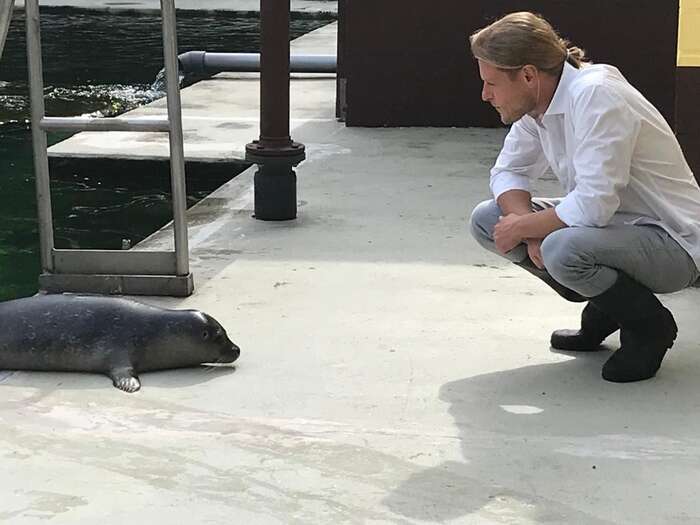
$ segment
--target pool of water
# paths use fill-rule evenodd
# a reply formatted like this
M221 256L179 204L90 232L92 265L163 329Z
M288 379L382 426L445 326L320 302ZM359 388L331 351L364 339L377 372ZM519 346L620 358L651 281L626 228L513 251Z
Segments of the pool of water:
M160 17L151 15L52 10L42 12L42 40L47 114L53 116L97 115L114 116L163 96L150 88L163 63ZM31 146L24 23L24 15L17 13L12 23L3 57L0 61L0 301L36 293L39 270L38 234ZM131 165L127 176L114 169L73 170L65 167L52 174L52 192L56 246L64 248L118 249L125 238L135 244L171 220L169 180L162 170L147 167L135 174ZM259 52L259 19L227 13L200 13L185 12L178 15L179 51L202 50L217 52ZM192 205L237 173L218 170L188 178L188 205ZM298 19L291 22L291 37L295 38L329 23L329 19ZM53 144L68 135L51 135L48 140Z

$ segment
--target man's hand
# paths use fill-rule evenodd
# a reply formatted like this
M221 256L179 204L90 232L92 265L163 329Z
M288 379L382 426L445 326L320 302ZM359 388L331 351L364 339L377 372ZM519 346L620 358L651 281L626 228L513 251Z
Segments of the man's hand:
M514 248L523 241L519 228L520 221L523 216L512 213L501 217L494 229L494 239L497 250L501 253L505 254Z
M540 269L544 269L544 263L542 258L541 249L542 239L527 239L526 241L528 248L528 254L533 263Z

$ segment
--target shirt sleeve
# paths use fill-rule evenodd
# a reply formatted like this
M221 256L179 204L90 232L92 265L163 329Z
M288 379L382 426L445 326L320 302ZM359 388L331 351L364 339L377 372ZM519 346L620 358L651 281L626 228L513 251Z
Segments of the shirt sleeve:
M535 179L540 177L545 173L549 166L545 158L538 133L534 127L534 122L528 122L529 117L525 116L514 124L507 135L502 149L493 168L491 169L490 184L491 191L495 199L507 191L514 190L530 191L530 179Z
M608 225L620 205L620 192L629 184L632 158L641 127L641 120L623 98L607 86L594 85L586 88L574 99L572 113L575 142L573 161L575 188L556 206L555 211L561 221L570 226L602 227Z

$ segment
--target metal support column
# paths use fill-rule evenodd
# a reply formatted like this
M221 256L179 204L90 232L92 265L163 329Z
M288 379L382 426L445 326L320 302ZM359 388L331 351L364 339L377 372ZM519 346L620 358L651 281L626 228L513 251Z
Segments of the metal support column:
M260 138L246 146L246 159L259 166L254 178L255 192L255 218L262 220L288 220L296 218L296 174L293 168L306 158L304 145L292 141L289 130L290 96L290 46L289 42L290 0L261 0L261 61Z

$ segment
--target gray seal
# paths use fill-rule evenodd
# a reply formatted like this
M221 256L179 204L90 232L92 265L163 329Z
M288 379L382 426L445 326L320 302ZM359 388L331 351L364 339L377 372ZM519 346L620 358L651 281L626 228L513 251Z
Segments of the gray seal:
M232 363L240 356L240 348L230 341L224 329L215 319L200 311L165 309L117 297L63 294L59 295L42 295L0 303L0 370L12 370L103 373L111 378L115 387L127 392L134 392L140 389L139 372L196 366L205 363Z

